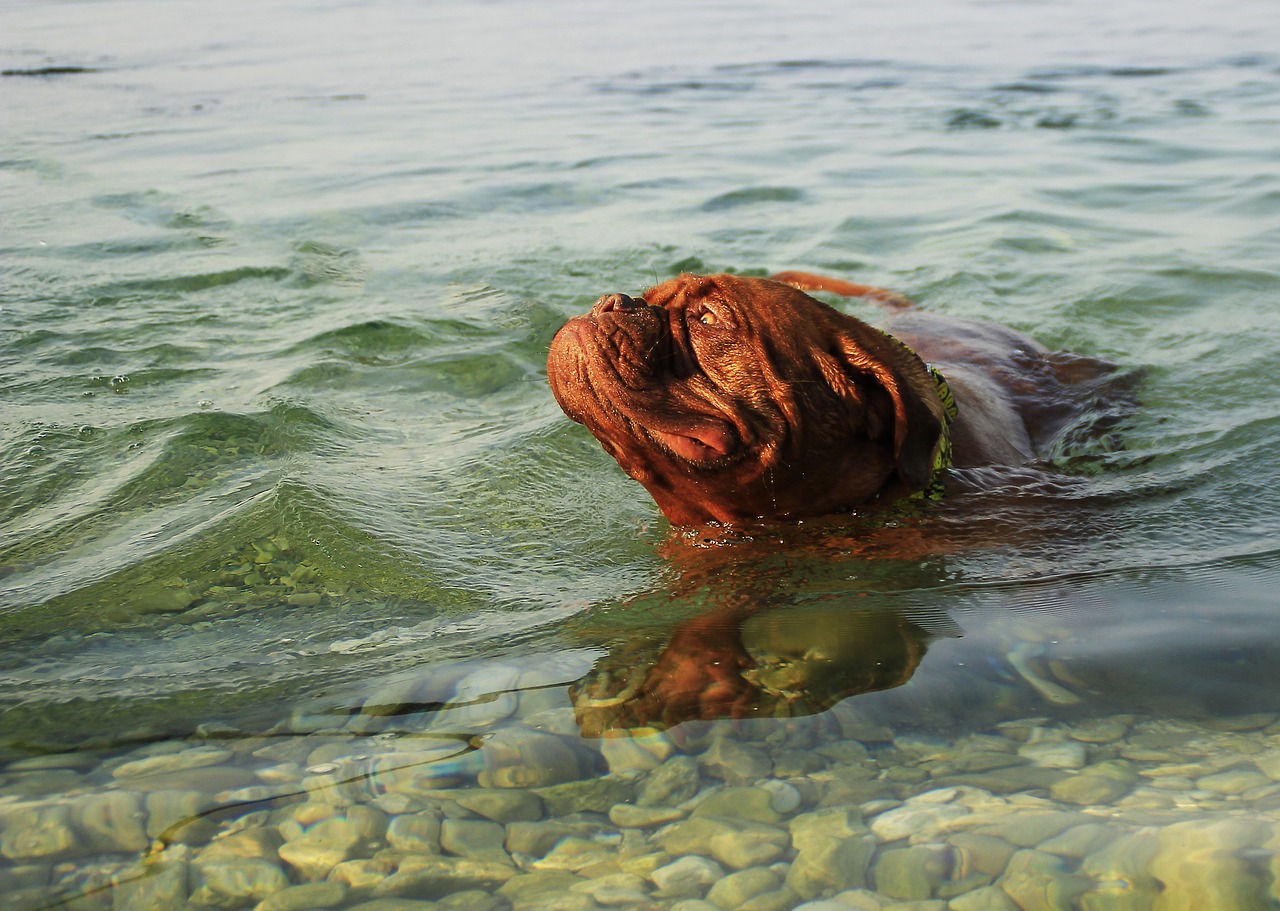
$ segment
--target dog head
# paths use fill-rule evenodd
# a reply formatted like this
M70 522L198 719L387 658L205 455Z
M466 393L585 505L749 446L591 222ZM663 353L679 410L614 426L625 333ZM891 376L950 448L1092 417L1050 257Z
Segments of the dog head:
M932 379L918 357L891 337L784 284L756 277L682 275L634 298L623 294L604 295L587 314L569 320L552 341L547 372L556 399L569 418L584 424L629 475L643 484L673 524L739 523L832 514L875 499L922 489L929 484L947 418Z

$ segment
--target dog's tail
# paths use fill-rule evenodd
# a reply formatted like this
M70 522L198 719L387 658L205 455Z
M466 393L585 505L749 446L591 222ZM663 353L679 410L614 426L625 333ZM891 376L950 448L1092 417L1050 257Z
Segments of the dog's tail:
M784 271L770 276L771 280L786 284L804 291L824 291L847 297L859 297L869 299L894 310L910 309L914 306L911 301L899 293L873 286L850 283L844 280L800 271Z

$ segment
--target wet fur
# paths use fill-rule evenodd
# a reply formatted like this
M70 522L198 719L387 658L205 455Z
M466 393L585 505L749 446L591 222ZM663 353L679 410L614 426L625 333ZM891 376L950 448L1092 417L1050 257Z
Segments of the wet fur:
M946 420L925 360L945 375L960 409L950 430L955 468L1026 464L1036 460L1088 402L1090 384L1115 371L1103 362L1053 353L1029 337L1002 326L919 311L894 292L806 273L786 272L771 279L684 275L650 289L639 298L606 294L588 314L569 320L552 341L548 362L549 381L566 415L586 425L627 473L644 485L673 524L733 524L834 514L869 503L891 502L928 486ZM812 298L805 289L876 299L894 311L883 327L907 349L868 324Z

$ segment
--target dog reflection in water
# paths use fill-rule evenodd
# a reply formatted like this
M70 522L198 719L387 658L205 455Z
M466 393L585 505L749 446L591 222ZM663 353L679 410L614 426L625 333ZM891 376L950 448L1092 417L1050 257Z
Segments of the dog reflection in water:
M595 737L632 730L667 729L688 721L802 716L820 713L849 696L894 688L907 682L921 662L931 639L951 633L946 619L916 621L894 610L824 605L751 613L729 610L707 612L681 624L656 656L645 657L623 646L569 689L581 735Z

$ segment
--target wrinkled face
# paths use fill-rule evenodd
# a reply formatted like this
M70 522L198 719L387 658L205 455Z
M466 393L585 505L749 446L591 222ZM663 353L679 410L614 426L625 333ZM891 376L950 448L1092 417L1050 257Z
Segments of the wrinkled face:
M586 426L629 475L643 484L673 524L740 523L763 518L793 518L838 512L874 498L901 480L909 487L925 485L942 422L932 403L914 401L935 394L920 362L882 334L788 286L763 279L685 275L648 290L641 299L614 293L601 298L587 314L572 319L554 336L548 362L548 376L557 401L568 416Z

